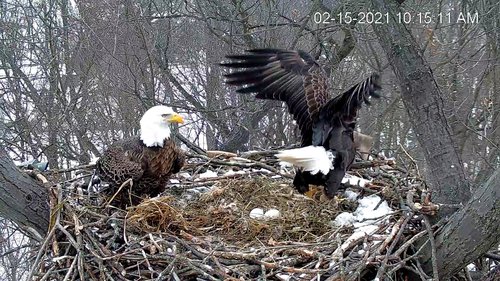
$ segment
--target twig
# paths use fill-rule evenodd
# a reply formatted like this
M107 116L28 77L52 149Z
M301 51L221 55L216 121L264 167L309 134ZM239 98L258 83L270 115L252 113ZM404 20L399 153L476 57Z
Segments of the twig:
M106 208L110 206L109 205L114 199L121 191L126 185L130 185L131 188L133 184L133 181L131 177L124 182L121 185L118 189L113 195L104 205Z
M500 261L500 255L493 253L486 253L485 252L484 257L498 261Z
M204 154L207 152L201 148L190 141L185 137L179 134L175 134L175 137L185 144L186 146L195 152L199 154Z
M45 173L50 174L56 174L69 172L77 170L90 169L94 169L96 165L97 164L85 164L87 165L82 165L69 168L65 169L61 169L57 170L56 169L52 170L49 170Z
M234 166L246 168L254 168L256 167L265 169L270 171L276 174L284 176L285 177L292 178L294 177L288 174L282 173L280 171L273 167L263 163L251 160L250 161L252 162L248 163L242 163L231 161L224 161L208 157L208 156L197 154L199 155L189 154L189 157L198 158L202 159L207 161L207 164L215 164L227 166Z
M392 243L387 250L385 257L380 266L376 276L379 280L383 280L383 278L388 260L391 253L398 242L404 230L404 228L411 218L412 214L401 218L393 227L391 233L383 243L379 250L383 249L391 240Z
M77 257L75 257L74 256L73 261L68 269L66 274L63 280L64 281L70 280L69 279L70 277L73 272L75 266L77 262L77 258L79 254L77 252Z
M32 280L33 276L35 272L35 268L36 270L40 264L42 256L45 255L46 251L45 250L50 241L51 241L56 229L57 228L53 227L48 234L40 248L34 262L33 263L27 275L27 280Z
M427 229L430 243L432 256L431 259L433 272L433 276L435 281L439 281L438 267L437 264L437 256L435 240L433 230L432 232L432 227L429 220L428 216L424 215L424 222L426 229Z

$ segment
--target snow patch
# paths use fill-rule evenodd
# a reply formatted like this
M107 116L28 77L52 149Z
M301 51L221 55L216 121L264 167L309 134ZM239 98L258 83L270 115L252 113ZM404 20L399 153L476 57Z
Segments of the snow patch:
M280 167L283 168L292 168L293 166L294 165L288 162L282 161L280 161L279 164Z
M286 281L292 280L292 276L287 274L282 274L280 273L275 275L279 280Z
M217 173L213 171L209 170L207 170L207 171L198 175L199 179L210 178L212 178L217 177Z
M334 223L336 226L345 227L343 226L348 227L353 225L353 224L356 220L355 216L351 213L347 212L342 212L341 214L337 215L336 219L335 217Z
M377 195L371 195L358 200L359 205L354 214L358 221L370 220L374 220L385 216L392 213L392 209L388 205L386 201L382 201L381 197Z
M335 264L336 258L341 258L345 250L347 250L354 241L361 239L368 235L374 235L379 228L382 221L381 219L391 214L393 211L388 205L386 201L382 201L380 197L376 195L372 195L365 197L358 200L359 204L356 210L352 213L344 212L338 215L333 222L333 224L340 227L345 226L353 226L355 229L354 233L347 239L344 242L331 256L335 257L330 264L331 267ZM380 243L380 241L374 241L374 243Z
M347 190L344 192L344 196L349 200L352 201L356 201L357 197L358 198L359 195L360 194L351 190Z
M240 171L233 171L233 169L228 170L225 174L224 172L223 176L227 176L242 175L246 174L246 172L244 171L238 170Z
M92 156L90 160L89 164L91 164L95 165L96 163L96 162L101 158L97 157Z
M393 211L388 205L388 203L384 200L381 202L382 199L377 195L369 195L371 196L364 197L358 200L359 204L357 208L354 213L344 212L338 215L333 222L337 226L354 226L355 228L359 228L370 225L376 225L376 220L386 216L392 213Z
M351 185L356 185L361 187L365 187L367 184L371 182L371 180L367 180L360 177L355 176L347 174L346 173L343 179L342 178L342 183L347 183Z
M192 177L191 174L190 174L186 172L180 172L182 173L178 173L177 176L185 179L190 179Z

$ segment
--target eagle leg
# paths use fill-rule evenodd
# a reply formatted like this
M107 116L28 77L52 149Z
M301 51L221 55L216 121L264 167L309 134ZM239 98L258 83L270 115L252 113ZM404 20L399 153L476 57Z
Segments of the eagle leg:
M309 185L306 180L304 176L302 171L298 170L297 169L293 182L293 184L298 191L299 193L303 194L309 191Z
M348 152L342 150L336 152L334 163L334 169L330 171L328 175L327 174L327 179L325 183L325 195L329 198L333 198L339 188L343 178L349 165L348 160Z
M327 176L327 180L325 184L325 195L329 198L333 198L338 190L342 180L346 172L340 169L333 169L335 170L331 170Z

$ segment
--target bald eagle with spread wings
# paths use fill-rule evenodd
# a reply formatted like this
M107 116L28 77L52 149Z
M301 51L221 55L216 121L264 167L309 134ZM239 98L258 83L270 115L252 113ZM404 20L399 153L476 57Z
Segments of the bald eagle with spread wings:
M298 125L301 133L301 148L282 151L276 156L280 159L289 162L298 167L293 183L297 190L301 193L307 192L310 184L325 186L325 194L331 198L335 195L347 170L353 162L355 157L354 132L358 111L363 103L369 104L369 97L379 98L379 75L373 74L364 81L352 87L344 93L331 97L327 74L323 68L306 52L276 49L253 49L244 54L226 56L231 61L220 65L237 71L225 75L227 84L239 86L237 93L245 94L256 93L255 97L261 99L279 100L285 102Z
M183 123L183 118L169 107L165 106L154 106L145 112L140 121L140 135L122 140L114 143L108 147L96 164L96 171L100 179L110 184L110 188L107 192L112 196L117 192L113 203L122 208L128 205L137 205L145 195L153 197L164 191L166 182L172 174L176 173L183 167L185 157L183 152L174 142L171 137L170 123ZM118 193L118 188L128 179L132 179L132 188L126 187Z

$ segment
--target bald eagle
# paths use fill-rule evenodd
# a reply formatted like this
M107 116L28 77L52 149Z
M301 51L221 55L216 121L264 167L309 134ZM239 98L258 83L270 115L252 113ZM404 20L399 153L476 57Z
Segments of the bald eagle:
M170 123L183 123L183 118L169 107L165 106L154 106L145 112L140 122L140 135L122 140L114 143L108 147L96 164L96 171L100 179L110 184L109 194L114 195L125 180L132 179L131 193L128 187L118 193L113 203L120 207L132 204L137 205L143 195L155 196L162 192L169 177L180 170L184 164L184 154L171 138L171 131L169 127Z
M294 178L293 184L300 193L306 193L309 189L309 184L325 186L325 193L329 198L333 197L338 189L345 174L354 160L355 155L354 130L358 111L363 103L369 104L369 96L379 98L379 75L373 74L364 81L352 87L344 93L331 97L327 74L323 68L306 52L276 49L252 49L241 55L230 55L226 57L231 61L220 65L238 71L225 75L227 84L240 86L236 92L241 94L256 93L255 98L277 100L285 102L298 125L301 133L301 148L282 151L276 156L282 160L289 162L299 167Z

